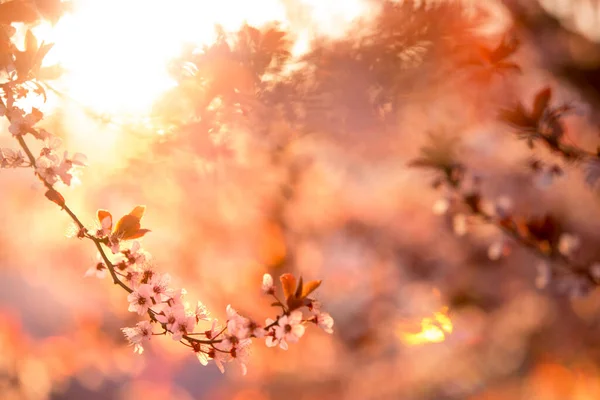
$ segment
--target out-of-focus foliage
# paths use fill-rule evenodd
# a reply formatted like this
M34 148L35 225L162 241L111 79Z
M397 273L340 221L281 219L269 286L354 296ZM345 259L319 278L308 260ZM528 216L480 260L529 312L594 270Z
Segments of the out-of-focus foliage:
M111 125L100 130L61 109L45 123L49 130L65 132L65 140L88 147L91 161L82 186L66 193L71 204L94 221L93 209L108 209L122 215L141 201L149 207L143 221L154 229L144 237L144 246L153 250L157 265L216 311L232 300L243 313L261 315L267 307L251 289L265 272L323 276L322 295L336 321L335 334L308 337L305 343L275 357L256 347L246 379L231 373L221 380L217 371L204 369L173 343L156 340L141 358L122 342L118 328L134 321L124 308L124 295L106 284L81 279L95 255L80 242L56 239L66 224L54 206L26 184L29 175L2 169L3 205L0 247L3 317L0 358L2 393L13 398L154 398L308 399L596 399L600 394L598 381L600 297L587 270L549 272L539 260L562 260L561 234L575 231L581 239L576 266L588 266L600 258L595 246L600 214L597 195L585 182L583 163L590 183L597 181L594 87L576 85L586 80L555 63L561 56L544 51L565 35L560 29L547 38L535 34L557 28L519 2L504 2L514 16L514 29L489 35L483 28L498 16L458 1L385 1L378 17L356 25L343 39L316 38L302 57L293 55L292 35L276 24L262 27L245 26L233 34L220 28L217 42L202 48L188 48L170 67L179 84L155 103L151 128L131 126L108 146ZM5 59L12 34L8 22L58 18L55 4L13 0L0 3L0 65L4 71L13 62L18 76L28 74L43 46L26 46L19 61ZM445 309L454 329L438 326L436 343L406 344L406 333L418 333L424 319L437 326L433 316ZM430 212L439 195L431 186L448 191L450 211L439 217ZM574 291L585 277L584 297L570 298ZM572 102L582 111L579 116L563 115ZM534 146L533 151L515 139L512 130ZM78 141L74 132L88 129L91 133ZM511 198L511 208L501 206L503 196ZM1 137L2 148L10 146L10 137ZM555 183L547 189L548 175Z

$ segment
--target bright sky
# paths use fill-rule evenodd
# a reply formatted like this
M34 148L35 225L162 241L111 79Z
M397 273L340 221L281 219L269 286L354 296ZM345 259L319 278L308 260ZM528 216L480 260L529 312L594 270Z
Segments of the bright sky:
M221 0L217 1L187 0L74 0L74 11L69 15L65 15L53 29L48 25L38 26L34 31L38 37L56 44L47 57L46 65L59 62L69 72L57 85L73 98L100 113L119 114L142 114L150 109L152 102L162 93L174 84L167 74L167 62L178 54L185 43L208 44L214 41L214 24L221 24L226 30L235 31L246 22L251 25L258 26L274 21L281 21L283 27L291 28L303 41L296 49L308 50L306 43L311 34L318 33L332 35L342 35L353 19L367 13L366 0Z

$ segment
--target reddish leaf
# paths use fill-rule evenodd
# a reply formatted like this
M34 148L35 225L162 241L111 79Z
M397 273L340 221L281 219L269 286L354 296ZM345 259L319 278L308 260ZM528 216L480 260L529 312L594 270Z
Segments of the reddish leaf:
M151 232L151 230L147 229L138 229L137 232L131 234L126 236L122 237L123 240L131 240L143 237L145 234Z
M128 214L139 219L141 219L142 218L145 212L146 206L144 205L139 205L141 206L137 206Z
M140 229L140 219L132 215L125 215L117 221L114 230L114 234L121 239L126 240L137 233Z
M293 296L296 288L296 279L292 274L288 273L287 273L280 276L280 281L281 281L284 294L284 296L286 299Z
M515 107L511 109L505 109L500 111L499 115L499 119L517 128L525 130L536 129L537 125L537 120L535 120L529 116L527 114L524 108L521 103L517 103Z
M539 241L547 241L551 243L558 237L558 227L556 222L552 216L547 214L542 218L533 218L526 222L526 227L530 235L534 238Z
M46 197L51 201L58 205L62 208L64 208L65 204L65 200L63 196L58 192L54 189L49 189L45 194Z
M505 59L515 53L519 46L520 46L520 42L515 38L511 38L505 37L500 44L490 55L490 61L493 63L497 63Z
M310 281L305 284L304 285L302 289L302 293L301 295L303 300L305 298L318 288L321 285L322 281L320 280L313 280L315 281Z
M535 97L533 105L532 118L537 121L539 120L548 106L552 95L552 91L550 87L546 87L538 92Z

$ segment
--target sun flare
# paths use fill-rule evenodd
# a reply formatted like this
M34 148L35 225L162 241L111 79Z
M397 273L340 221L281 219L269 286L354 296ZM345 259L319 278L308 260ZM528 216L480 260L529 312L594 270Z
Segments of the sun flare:
M440 343L446 340L446 337L453 332L453 324L448 315L448 307L443 307L440 311L434 312L432 317L423 318L420 322L420 331L413 331L404 324L399 325L396 331L396 333L401 342L407 345L412 346L420 345L430 343Z
M292 52L298 55L309 50L308 40L313 34L341 35L354 19L365 14L367 10L364 0L354 0L319 2L312 0L285 1L281 0L225 0L214 2L195 0L173 0L168 2L153 0L74 0L72 10L53 27L45 23L34 28L35 35L41 40L55 44L45 60L44 65L60 64L66 73L55 84L56 89L66 94L72 99L97 112L111 115L144 114L148 112L155 99L177 83L168 75L167 65L187 44L206 45L214 42L216 36L214 27L217 23L227 31L236 31L245 23L258 26L277 21L281 27L292 32L298 41Z

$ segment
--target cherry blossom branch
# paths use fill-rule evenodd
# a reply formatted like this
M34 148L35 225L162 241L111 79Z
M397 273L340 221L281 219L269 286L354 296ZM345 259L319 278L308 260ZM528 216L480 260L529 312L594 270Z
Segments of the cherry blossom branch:
M576 278L575 288L569 288L573 292L586 292L591 288L600 284L600 264L595 263L587 264L582 264L575 261L572 256L578 245L578 241L573 235L559 231L555 222L549 215L540 220L519 218L513 215L509 205L499 203L494 203L484 199L479 189L480 181L474 177L470 185L466 180L466 170L462 164L439 159L427 159L423 157L412 162L413 166L426 167L435 169L442 176L434 181L434 187L439 188L444 187L449 191L448 195L437 203L433 210L440 214L446 213L451 205L467 210L466 213L457 212L453 217L454 231L461 236L467 231L467 217L475 218L487 224L493 225L513 241L531 252L538 257L547 260L550 264L543 264L542 270L538 265L538 286L542 287L547 285L552 275L552 268L556 268ZM493 260L500 257L505 248L504 240L492 245L488 253Z
M600 181L600 144L594 152L586 150L577 145L570 139L566 128L563 123L563 117L571 112L576 108L569 104L563 104L551 107L552 93L551 87L545 87L538 91L533 100L532 106L528 109L519 101L513 107L501 110L499 114L499 119L513 128L517 137L526 141L529 148L533 149L536 143L541 143L552 153L558 156L567 163L576 163L584 166L584 171L586 175L586 182L593 187ZM560 167L555 164L548 170L550 179L554 175L559 175L563 172ZM542 167L541 162L537 160L531 163L532 169L537 172ZM570 140L573 144L567 144L566 140Z
M297 342L304 334L306 322L313 322L328 333L332 333L333 320L329 314L320 311L320 303L308 296L320 286L321 281L303 282L301 277L298 281L291 273L280 276L285 302L276 295L272 277L266 273L263 278L263 292L274 297L276 301L272 306L280 307L282 311L275 319L267 319L264 326L238 314L231 306L227 306L227 320L223 327L218 326L216 319L211 319L205 307L200 301L193 312L184 300L185 289L175 290L169 286L170 275L157 273L146 261L147 253L140 249L139 242L134 241L130 248L122 249L121 243L143 237L150 230L141 228L140 222L146 206L137 206L128 214L120 218L113 227L113 217L107 210L98 210L97 215L101 228L90 232L67 204L63 196L56 188L55 183L71 184L74 168L86 166L86 157L78 152L69 158L66 152L62 158L55 152L61 144L61 140L42 129L35 129L34 125L43 118L43 112L33 107L29 113L15 105L15 101L31 94L33 84L37 93L45 96L43 88L35 79L35 64L22 66L17 76L0 85L0 116L5 116L10 124L9 131L17 141L35 175L47 189L45 194L48 199L61 207L76 225L78 238L92 240L98 252L99 262L86 272L86 276L95 275L102 278L107 270L115 283L128 293L129 311L148 316L149 320L140 321L134 328L122 328L123 332L138 353L143 353L143 344L153 336L170 334L173 339L192 349L201 363L205 365L212 359L223 373L223 363L238 360L245 375L247 369L245 364L252 338L265 338L268 347L278 346L286 350L289 343ZM28 134L45 143L37 159L24 138ZM38 63L49 48L43 45L39 48L27 49ZM10 167L24 166L24 156L20 152L11 154ZM193 332L201 320L212 321L212 327L207 331ZM301 308L307 307L311 314L310 318L305 318ZM155 333L151 324L158 324L163 332ZM110 249L117 261L111 260L106 249ZM35 43L35 38L28 32L29 43Z
M109 259L102 245L103 241L87 233L87 229L76 215L68 206L64 200L59 204L63 210L67 213L80 230L84 230L82 237L92 240L104 262L104 264L108 270L113 280L114 284L118 285L130 294L135 291L127 285L117 276L114 265ZM22 135L17 135L16 139L30 161L31 166L35 169L37 166L34 156ZM186 334L181 337L191 343L202 344L212 344L221 343L224 339L216 339L204 340L198 339ZM167 328L167 324L159 321L156 317L157 313L149 308L147 312L152 321L160 324L166 332L170 332ZM62 199L62 195L53 186L40 175L36 173L37 176L48 189L52 191ZM274 322L264 328L266 330L276 325L281 316L278 316ZM279 301L278 297L273 292L273 296ZM11 119L7 114L7 119L12 123ZM285 307L282 302L281 304L285 312ZM205 334L203 333L195 333L198 334Z

